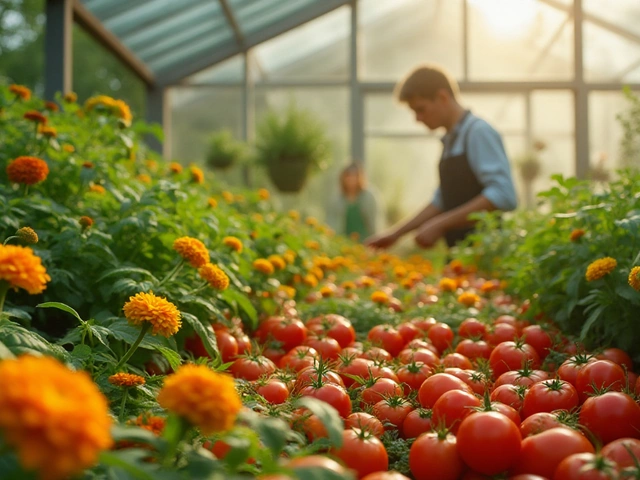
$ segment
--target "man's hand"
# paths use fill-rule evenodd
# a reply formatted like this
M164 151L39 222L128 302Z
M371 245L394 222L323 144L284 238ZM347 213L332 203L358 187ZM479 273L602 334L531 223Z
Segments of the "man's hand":
M432 248L439 239L444 236L446 231L440 222L435 219L424 224L418 231L415 240L418 245L423 248Z
M401 237L395 232L391 232L393 233L375 235L366 239L364 242L365 245L374 248L380 249L384 249L389 247L393 245Z

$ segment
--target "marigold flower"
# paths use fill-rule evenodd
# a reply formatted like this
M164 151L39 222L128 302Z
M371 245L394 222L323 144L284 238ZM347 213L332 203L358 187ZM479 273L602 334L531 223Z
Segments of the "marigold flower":
M80 225L85 229L89 228L94 225L94 221L91 217L87 216L81 216L79 220Z
M317 286L319 281L317 277L311 273L307 273L302 279L303 283L309 287L314 288Z
M457 281L451 278L445 277L441 279L439 283L439 288L443 291L447 292L445 291L451 292L455 291L457 287Z
M100 95L89 98L85 101L84 109L88 112L92 110L98 106L105 107L111 110L115 107L116 100L111 97L104 95Z
M636 266L631 269L631 270L628 277L628 281L629 285L637 291L640 291L640 266Z
M285 261L289 264L291 264L295 263L296 255L292 250L287 250L289 251L285 252L282 256Z
M282 270L286 267L286 263L284 259L280 256L278 255L269 255L268 259L276 270Z
M258 213L254 213L253 215L252 213L252 219L257 222L263 222L264 220L264 219L263 215Z
M127 127L131 125L132 119L132 115L129 107L124 101L120 100L115 100L113 109L116 115L123 123Z
M156 161L152 159L148 159L145 163L146 167L150 169L155 171L157 169L158 165L157 161Z
M472 292L462 292L458 297L458 302L468 307L470 307L476 304L480 299L480 297L476 294Z
M416 280L408 277L403 279L402 279L400 283L402 287L408 290L412 289L415 286Z
M203 184L204 182L204 175L203 171L199 168L195 166L191 166L190 169L191 177L193 182L199 184Z
M227 191L223 191L221 195L222 195L223 199L228 203L232 203L234 201L235 197L232 192Z
M147 293L142 292L130 297L128 302L123 307L124 314L128 321L134 325L139 326L147 322L153 326L152 335L159 334L163 336L168 337L177 333L181 326L181 316L180 312L175 305L164 298L156 296L151 292Z
M180 163L176 162L171 162L169 166L171 173L176 174L182 173L183 167Z
M404 278L408 273L407 268L402 265L399 265L394 268L393 272L395 277L401 279L399 278Z
M36 294L40 293L46 289L46 285L51 279L41 261L40 257L36 256L31 248L11 245L0 245L0 282L7 282L9 286L15 289L21 288L32 294Z
M28 87L21 85L13 84L9 86L9 91L14 94L21 99L26 101L30 100L32 92L31 91Z
M108 381L113 385L125 388L132 387L140 386L145 384L146 382L144 377L138 375L120 372L113 375L109 376Z
M243 249L243 245L242 241L238 238L233 236L228 236L223 238L223 244L228 247L229 247L239 253L241 253Z
M288 216L295 221L297 221L300 219L300 215L298 211L294 210L291 210L288 212Z
M318 225L319 222L318 221L315 217L307 217L305 221L306 224L313 227L314 226Z
M236 390L233 378L224 374L217 373L203 365L188 364L178 369L176 373L165 378L164 385L157 397L158 403L164 408L182 417L195 426L199 427L202 433L206 435L228 430L234 425L236 418L242 407L240 398Z
M366 276L359 278L359 283L365 288L373 286L375 284L375 280L373 278Z
M57 136L57 130L53 127L46 126L40 125L38 132L44 136L50 138L56 138Z
M37 233L30 227L26 226L21 228L16 231L16 235L22 243L29 245L33 244L37 244L39 239Z
M49 101L45 101L45 105L44 103L45 109L46 109L50 111L55 112L59 111L59 107L58 106L55 102Z
M492 281L488 280L483 283L481 287L481 291L484 293L488 293L490 292L498 289L500 285L498 281Z
M591 263L588 267L585 276L586 280L589 282L600 279L612 272L617 266L617 262L614 258L610 257L603 257L605 258L598 259Z
M64 144L62 147L63 150L68 153L73 153L75 152L75 148L73 145L69 144Z
M38 472L38 478L46 480L63 480L79 474L96 463L100 451L110 448L112 444L110 433L112 422L108 408L108 402L86 372L73 372L53 358L24 355L16 359L0 361L0 427L5 443L16 450L21 465L27 470Z
M218 205L218 203L216 199L212 197L209 197L207 202L210 207L212 208L216 208Z
M209 251L201 241L192 237L185 236L179 238L174 241L173 248L176 251L195 268L199 268L210 262L210 256Z
M318 241L313 240L309 240L305 242L305 247L311 250L316 250L316 251L320 249L320 245Z
M455 274L460 275L464 272L464 267L461 261L456 259L450 262L448 266Z
M165 427L166 423L166 419L163 417L155 416L147 414L140 414L132 424L142 428L151 432L157 436L161 435Z
M94 164L92 162L86 161L82 163L82 167L85 168L90 169L94 168Z
M260 188L257 193L260 199L265 200L266 200L270 198L270 194L268 190L264 188Z
M101 194L103 194L107 191L106 190L102 185L92 184L91 184L89 188L90 192Z
M77 100L77 94L74 92L69 92L65 94L63 98L64 98L65 102L70 103L75 103Z
M280 285L277 290L282 293L287 297L291 299L295 298L296 293L296 289L293 287L286 285Z
M136 178L141 182L147 184L151 184L152 180L151 177L147 174L143 174L139 174Z
M333 296L335 292L334 289L329 286L324 286L320 289L320 293L323 298L329 298Z
M221 269L217 266L211 263L207 263L199 269L199 273L200 277L207 281L210 285L212 287L218 290L225 290L228 288L230 281L228 275Z
M374 303L383 304L387 304L389 301L389 297L385 292L381 291L374 291L371 295L371 299Z
M354 282L352 281L345 281L341 285L344 290L352 290L356 289L356 286Z
M581 229L574 229L570 234L570 241L574 242L578 241L581 237L585 235L585 230Z
M49 168L46 162L40 158L28 156L19 156L7 166L6 170L8 177L11 182L24 184L27 185L33 185L41 182L45 180L49 173Z
M273 274L275 269L273 265L270 261L266 259L261 258L257 259L253 262L253 268L258 271L266 275L270 275Z

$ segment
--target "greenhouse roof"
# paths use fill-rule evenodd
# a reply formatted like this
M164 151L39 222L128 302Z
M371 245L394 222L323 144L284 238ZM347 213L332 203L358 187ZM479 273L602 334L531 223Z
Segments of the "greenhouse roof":
M172 84L190 75L233 56L287 31L314 19L350 2L350 0L119 0L81 0L75 7L85 12L84 24L93 23L95 28L102 28L123 47L122 55L139 64L140 69L150 72L147 76L162 85ZM101 24L96 26L95 18Z

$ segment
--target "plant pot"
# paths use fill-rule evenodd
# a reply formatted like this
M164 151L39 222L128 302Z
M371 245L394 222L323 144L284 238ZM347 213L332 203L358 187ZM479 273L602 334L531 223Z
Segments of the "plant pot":
M211 156L207 158L207 165L213 169L223 170L227 169L233 165L235 159L232 157L224 157L220 156L214 157Z
M537 161L527 161L520 164L520 173L522 177L525 182L531 182L537 178L541 171L541 164Z
M285 193L296 193L302 190L308 177L309 169L309 163L303 160L280 158L271 160L267 165L267 169L270 179L278 190Z

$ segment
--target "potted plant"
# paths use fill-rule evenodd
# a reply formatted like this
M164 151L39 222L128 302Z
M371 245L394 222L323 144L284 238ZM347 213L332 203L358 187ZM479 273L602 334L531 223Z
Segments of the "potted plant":
M210 139L206 160L208 166L214 169L226 169L239 162L245 158L247 153L245 144L240 141L236 140L230 130L222 130L213 134Z
M519 158L516 163L520 173L524 185L526 206L530 209L533 205L533 183L540 174L542 169L542 165L539 156L540 153L546 149L546 145L543 141L537 140L533 142L531 150Z
M326 168L330 144L323 127L312 114L291 104L284 112L269 111L257 126L255 147L256 151L256 161L266 167L268 174L276 188L281 192L292 193L298 192L303 188L310 173Z

